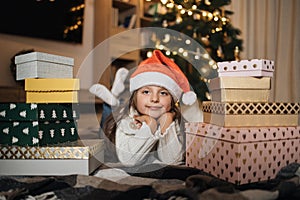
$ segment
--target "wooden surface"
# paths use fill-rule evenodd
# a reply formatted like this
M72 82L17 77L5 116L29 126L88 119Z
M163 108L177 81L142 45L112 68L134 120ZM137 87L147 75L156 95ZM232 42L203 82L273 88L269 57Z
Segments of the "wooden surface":
M21 102L26 102L25 91L23 87L15 86L16 87L8 86L1 86L0 89L0 102L17 102L15 103Z

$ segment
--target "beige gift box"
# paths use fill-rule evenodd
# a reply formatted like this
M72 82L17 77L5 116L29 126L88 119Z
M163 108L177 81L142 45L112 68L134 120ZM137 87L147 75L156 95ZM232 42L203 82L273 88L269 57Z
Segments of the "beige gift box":
M218 78L211 79L208 85L210 90L211 96L212 101L229 102L268 102L270 97L271 81L271 77L263 77L259 78L253 77L216 77Z

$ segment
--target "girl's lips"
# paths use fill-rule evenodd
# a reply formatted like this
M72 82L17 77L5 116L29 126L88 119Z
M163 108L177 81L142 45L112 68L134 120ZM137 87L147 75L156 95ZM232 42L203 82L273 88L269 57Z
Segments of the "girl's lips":
M148 109L153 110L159 110L163 107L157 106L146 106Z

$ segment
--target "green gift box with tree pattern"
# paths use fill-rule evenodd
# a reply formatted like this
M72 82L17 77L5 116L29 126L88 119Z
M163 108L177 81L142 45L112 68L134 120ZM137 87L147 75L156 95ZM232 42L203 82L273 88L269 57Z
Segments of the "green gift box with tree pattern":
M79 104L59 104L54 103L44 104L22 103L0 103L0 144L8 145L31 146L41 146L51 144L56 144L78 140L77 122L79 118Z

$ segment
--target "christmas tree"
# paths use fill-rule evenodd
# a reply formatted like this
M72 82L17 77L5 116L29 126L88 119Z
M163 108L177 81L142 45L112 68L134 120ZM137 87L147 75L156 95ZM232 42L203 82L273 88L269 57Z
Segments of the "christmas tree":
M191 46L190 43L186 39L184 44L178 42L182 38L174 38L174 34L169 35L156 32L151 41L155 43L155 47L166 51L166 53L176 61L188 78L193 88L201 101L208 100L209 98L207 86L206 84L209 79L216 77L216 67L215 63L207 62L210 68L205 68L205 74L198 69L190 65L186 58L189 57L195 60L196 66L200 66L203 65L203 57L207 53L209 54L209 58L216 62L235 60L239 59L239 53L242 49L242 40L237 37L241 34L239 29L233 27L228 16L233 14L233 12L226 10L225 6L230 4L231 0L162 0L150 7L148 14L153 18L153 22L151 26L160 27L177 31L185 35L190 37L199 44L200 44L201 48ZM177 45L177 51L173 47ZM169 46L173 46L171 52ZM197 64L197 60L202 63Z

